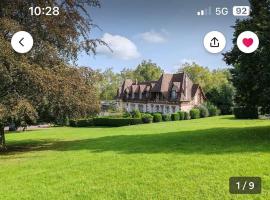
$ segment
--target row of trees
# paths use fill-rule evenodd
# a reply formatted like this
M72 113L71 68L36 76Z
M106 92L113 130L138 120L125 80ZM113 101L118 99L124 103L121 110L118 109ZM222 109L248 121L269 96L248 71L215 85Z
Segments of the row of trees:
M69 118L85 117L99 112L99 95L98 88L93 83L97 82L98 78L95 71L88 68L78 68L70 64L75 62L80 51L84 51L89 54L95 53L96 45L105 43L97 39L91 39L90 34L94 26L90 17L85 8L88 7L100 7L98 0L73 1L67 0L60 1L54 0L47 1L39 0L30 1L28 0L15 1L1 0L0 5L0 111L0 148L5 148L5 143L4 126L9 125L16 129L19 126L25 126L38 120L45 122L53 122L62 124ZM34 47L28 54L18 54L11 49L10 41L13 34L21 29L30 32L34 39ZM53 6L57 6L61 9L59 16L31 16L28 9L32 6L38 6L42 7Z

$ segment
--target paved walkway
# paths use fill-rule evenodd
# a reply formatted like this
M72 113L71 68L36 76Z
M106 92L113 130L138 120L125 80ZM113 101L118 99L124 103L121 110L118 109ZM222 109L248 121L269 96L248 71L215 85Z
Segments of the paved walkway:
M40 129L53 127L52 126L51 124L45 124L43 125L29 126L28 125L27 130L35 130ZM17 129L19 130L17 131L23 131L23 128L21 127ZM5 127L5 131L8 131L9 129L9 127Z

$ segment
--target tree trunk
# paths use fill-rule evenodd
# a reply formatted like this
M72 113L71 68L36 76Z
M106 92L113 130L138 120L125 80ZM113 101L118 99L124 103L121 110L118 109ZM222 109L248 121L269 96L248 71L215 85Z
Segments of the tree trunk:
M2 150L6 150L5 136L4 127L6 126L0 125L0 152Z

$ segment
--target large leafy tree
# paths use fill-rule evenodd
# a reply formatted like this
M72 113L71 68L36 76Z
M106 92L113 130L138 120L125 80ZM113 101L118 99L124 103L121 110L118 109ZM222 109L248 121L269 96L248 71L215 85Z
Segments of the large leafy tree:
M136 68L134 71L134 78L135 78L139 81L145 81L158 80L163 72L164 72L158 65L150 60L143 60Z
M113 69L111 68L106 68L101 74L101 99L104 100L111 100L115 98L117 89L121 84L122 83L122 79L119 73L113 72Z
M15 123L21 125L28 123L33 123L39 116L39 120L52 121L62 123L67 118L88 116L98 112L99 107L97 87L95 86L96 78L92 70L85 68L77 68L69 65L75 62L80 51L84 51L89 54L94 53L98 44L104 44L100 39L92 39L90 35L94 25L87 11L89 7L100 7L98 0L87 0L83 1L67 0L60 1L56 0L27 0L15 1L1 0L0 5L0 98L0 143L3 148L5 146L4 127L7 123ZM18 54L11 49L10 41L13 34L21 30L30 32L34 39L34 45L32 50L26 54ZM31 6L50 7L59 6L59 16L31 16L29 10Z
M198 83L203 89L207 97L208 101L209 101L215 105L221 110L222 114L231 114L233 105L234 105L233 99L234 97L234 88L230 80L231 76L230 72L226 69L212 70L210 70L206 67L201 66L195 63L186 63L177 71L183 71L188 74L188 75L194 83Z
M270 47L269 49L270 41L270 1L266 0L250 0L251 10L251 16L243 20L237 20L234 27L235 30L233 42L234 46L231 51L226 53L224 56L225 61L229 64L233 66L233 69L231 70L233 83L236 88L236 96L235 100L237 105L247 107L262 107L266 111L270 112ZM241 52L237 47L236 43L238 35L242 32L247 30L252 31L257 34L260 41L259 48L255 52L248 54Z

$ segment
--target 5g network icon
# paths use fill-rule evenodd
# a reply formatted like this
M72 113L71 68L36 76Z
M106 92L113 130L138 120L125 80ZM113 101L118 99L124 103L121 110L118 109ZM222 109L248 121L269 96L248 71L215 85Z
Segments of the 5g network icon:
M250 7L248 6L233 6L233 8L232 9L227 7L216 7L212 8L210 5L208 8L198 10L196 13L197 16L210 16L212 13L217 16L226 16L230 14L232 10L232 14L235 16L249 16L250 14Z

